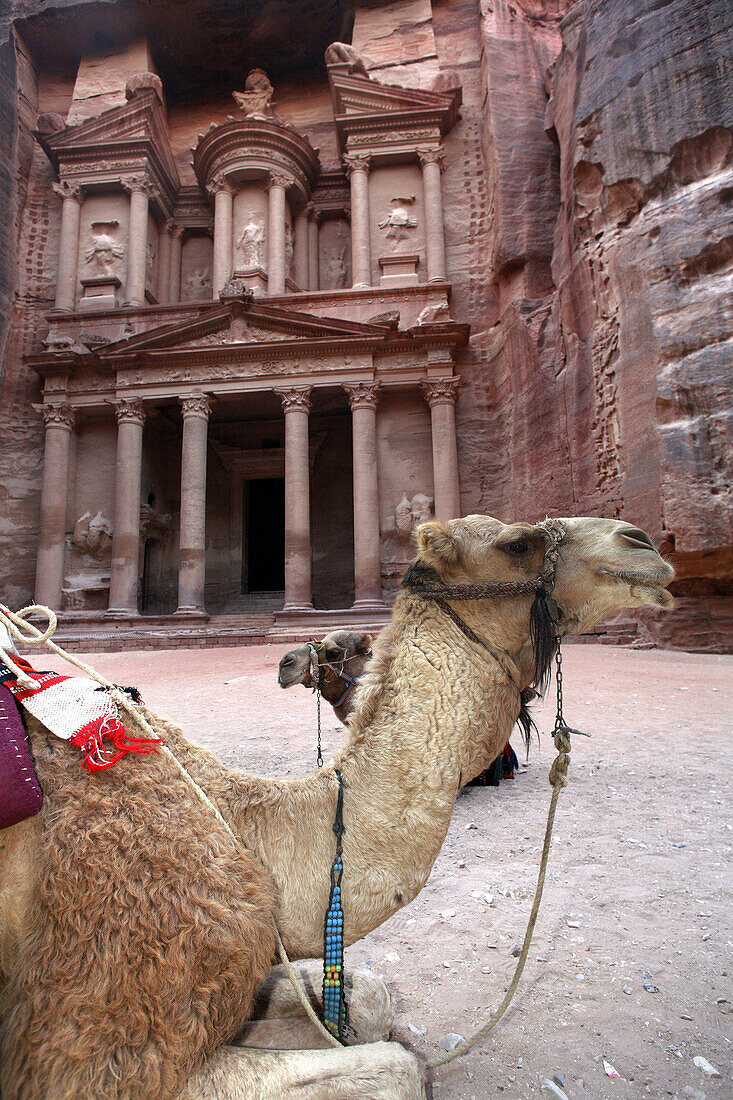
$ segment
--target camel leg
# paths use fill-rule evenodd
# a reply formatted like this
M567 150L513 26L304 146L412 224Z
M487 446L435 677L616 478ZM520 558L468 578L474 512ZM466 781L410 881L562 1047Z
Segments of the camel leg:
M200 1072L191 1079L178 1100L425 1100L426 1092L417 1058L397 1043L377 1043L347 1048L288 1052L244 1049L224 1046L217 1050Z
M306 1016L291 982L282 965L274 966L258 991L251 1019L234 1042L238 1046L277 1049L312 1049L327 1048L326 1041ZM355 1032L354 1044L371 1043L388 1039L393 1024L394 1014L391 996L384 982L365 968L346 972L346 997L349 1008L350 1025ZM296 968L300 975L313 1007L320 1013L321 1006L322 961L315 960L296 964Z

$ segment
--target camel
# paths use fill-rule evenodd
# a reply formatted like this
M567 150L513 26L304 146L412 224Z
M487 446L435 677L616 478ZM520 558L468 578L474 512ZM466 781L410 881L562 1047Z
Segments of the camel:
M338 719L345 725L353 708L354 686L351 682L361 677L372 655L372 636L363 632L339 629L328 633L316 646L319 668L323 669L321 676L320 688L323 698L331 704ZM309 688L314 687L311 668L312 644L305 643L291 650L280 660L278 671L278 682L282 688L287 689L299 684Z
M0 835L0 1093L15 1100L151 1100L370 1098L418 1100L426 1091L416 1055L387 1038L391 1014L387 992L375 979L355 973L347 990L357 1044L334 1049L269 1050L268 1027L306 1035L306 1018L281 972L269 973L275 954L273 920L292 959L318 959L322 954L338 784L333 765L291 781L257 777L221 764L212 753L186 740L178 726L147 711L151 725L224 816L240 842L235 842L166 754L128 755L110 770L91 776L81 769L78 752L29 719L28 734L46 798L40 813ZM543 677L529 625L538 621L531 594L514 589L508 595L443 605L408 588L400 594L358 695L346 744L335 760L344 783L343 894L346 945L354 943L412 900L423 887L443 843L460 783L494 759L518 717L521 689ZM564 539L554 551L548 527L475 515L457 521L424 523L417 531L418 553L409 578L445 584L533 581L556 552L554 597L560 609L559 633L580 633L622 607L670 607L673 572L642 531L620 520L574 518L561 521ZM302 969L312 990L317 981L311 964ZM142 731L125 718L130 733Z
M323 670L320 676L320 688L322 697L330 703L338 719L346 726L353 707L356 682L362 676L372 654L372 636L363 632L341 629L330 632L319 642L302 644L289 651L280 660L278 670L278 682L284 690L299 684L307 688L314 688L312 663L314 648L319 668ZM468 785L498 785L497 766L502 774L505 754L513 752L508 741L496 760L478 776L469 778ZM522 730L528 748L529 746L529 725Z

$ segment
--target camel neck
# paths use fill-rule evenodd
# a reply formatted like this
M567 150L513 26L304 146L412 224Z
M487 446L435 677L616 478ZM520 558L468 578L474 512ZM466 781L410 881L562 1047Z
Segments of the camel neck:
M519 698L504 670L484 652L470 643L437 607L405 598L385 634L371 670L360 690L348 742L335 761L344 780L344 868L343 888L347 944L358 940L407 903L423 888L443 843L459 787L493 760L506 740L519 712ZM278 923L287 949L293 957L312 957L322 953L323 917L328 904L329 874L335 851L333 824L338 786L332 766L300 780L278 781L229 772L219 790L211 790L241 837L273 873L279 896Z

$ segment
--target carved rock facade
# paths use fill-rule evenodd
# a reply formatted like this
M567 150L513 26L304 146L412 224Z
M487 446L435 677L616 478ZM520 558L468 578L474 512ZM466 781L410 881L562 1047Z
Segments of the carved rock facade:
M0 28L14 70L3 83L2 141L12 163L0 186L0 318L5 324L0 411L0 483L5 487L2 596L16 604L44 594L50 602L104 615L111 577L117 613L200 614L274 607L374 607L394 589L409 550L408 529L434 498L437 515L485 511L507 519L583 513L622 515L648 530L679 570L677 611L634 625L622 619L599 630L604 638L717 650L732 643L733 550L730 489L730 311L733 82L725 64L731 5L672 1L410 0L389 5L352 3L352 42L336 42L347 4L303 1L276 14L247 16L214 66L205 0L155 9L179 29L196 8L199 35L175 33L177 55L156 57L150 43L111 42L106 66L93 56L66 58L67 84L43 60L59 41L83 41L87 4L38 6L35 0L14 0ZM283 80L296 41L308 81ZM108 560L80 547L105 542L99 523L112 525ZM262 516L275 516L266 550Z

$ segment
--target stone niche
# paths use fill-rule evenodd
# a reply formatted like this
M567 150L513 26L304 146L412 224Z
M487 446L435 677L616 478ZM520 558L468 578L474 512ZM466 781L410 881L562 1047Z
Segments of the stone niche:
M186 237L182 247L180 297L182 302L207 301L212 300L212 262L213 244L210 236L206 234L197 234Z
M421 170L418 164L400 164L373 168L369 175L370 235L372 262L372 278L375 285L408 285L427 281L423 186Z
M332 290L350 287L352 282L351 255L351 240L350 227L346 218L329 218L322 223L319 230L319 287L323 290Z
M267 288L268 206L268 195L261 182L255 181L243 184L233 198L233 238L232 242L233 270L235 275L244 279L250 289L258 296L266 294ZM286 220L289 227L289 210L286 208Z
M116 193L89 195L82 204L80 223L78 269L77 306L83 310L98 310L118 307L124 300L127 271L129 204L126 194Z

